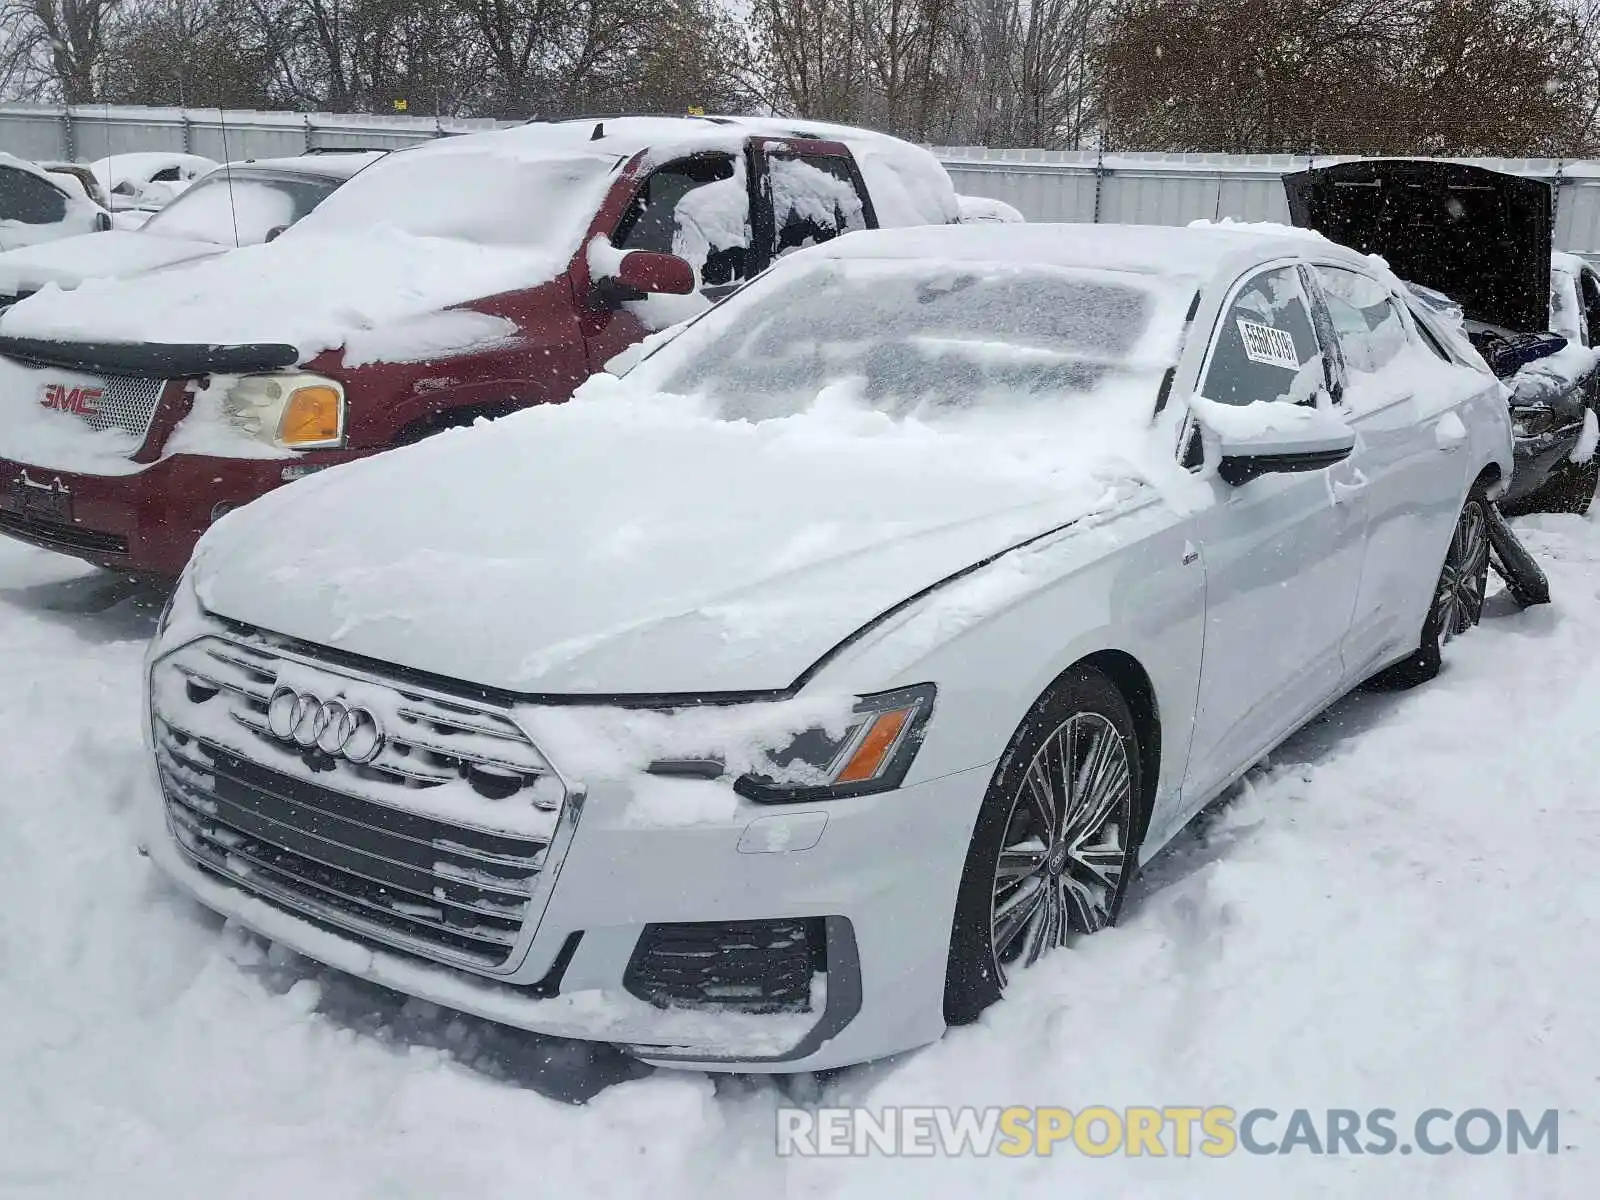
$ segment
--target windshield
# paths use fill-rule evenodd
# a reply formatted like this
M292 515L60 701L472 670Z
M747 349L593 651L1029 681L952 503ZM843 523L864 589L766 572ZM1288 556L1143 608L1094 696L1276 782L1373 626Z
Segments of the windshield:
M366 234L378 223L417 237L454 239L483 245L544 246L557 241L576 243L591 219L619 160L614 156L580 156L568 159L524 159L488 148L451 147L446 143L395 153L365 169L295 230L296 236ZM474 141L495 135L475 135Z
M192 186L142 226L144 231L169 237L201 240L221 245L239 246L263 243L273 229L292 225L306 215L339 186L339 180L315 175L248 173L221 170Z
M707 328L665 349L646 374L661 374L661 391L707 397L720 414L731 419L765 420L807 410L825 389L843 389L843 397L891 415L929 417L966 410L1048 403L1096 391L1111 381L1150 376L1150 394L1176 349L1176 334L1167 340L1166 354L1151 354L1152 335L1172 323L1156 320L1160 297L1142 277L1114 272L964 263L941 265L895 261L831 260L731 300L702 321Z

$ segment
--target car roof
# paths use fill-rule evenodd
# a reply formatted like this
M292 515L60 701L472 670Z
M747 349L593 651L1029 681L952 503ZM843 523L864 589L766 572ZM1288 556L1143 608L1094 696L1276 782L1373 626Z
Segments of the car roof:
M738 154L751 137L782 139L816 138L839 143L851 150L869 191L880 224L897 226L957 220L958 210L951 179L930 150L883 133L824 122L756 117L698 116L621 116L533 122L497 130L437 138L395 152L394 159L436 162L453 155L473 154L529 162L599 162L610 170L638 156L648 167L680 156L711 152ZM372 178L382 178L386 166L375 171Z
M42 180L70 197L76 198L63 184L51 177L51 173L34 162L17 157L4 151L0 151L0 165L21 170Z
M846 144L900 142L892 136L856 127L798 119L716 115L694 116L639 116L622 115L532 121L502 132L531 149L548 147L554 153L585 150L629 156L668 143L676 149L700 143L709 148L721 148L734 141L757 136L838 141Z
M166 165L182 165L197 166L216 162L206 157L185 152L167 151L128 151L111 154L92 161L89 165L93 168L114 165L120 165L126 168L160 168Z
M853 233L817 247L808 253L839 258L918 259L934 262L975 262L1072 267L1205 279L1242 272L1256 262L1285 257L1310 256L1370 269L1380 266L1371 259L1309 231L1283 226L1222 223L1199 226L1144 226L1079 223L1071 224L1030 223L1026 224L983 224L895 229Z
M254 172L285 172L303 175L312 175L342 180L348 179L368 165L386 154L382 151L358 151L347 153L325 153L280 158L239 160L224 164L219 170L226 169L237 173Z

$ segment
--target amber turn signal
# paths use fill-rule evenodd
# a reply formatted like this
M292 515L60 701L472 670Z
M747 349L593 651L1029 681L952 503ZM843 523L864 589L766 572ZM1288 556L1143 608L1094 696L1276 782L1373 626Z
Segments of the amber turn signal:
M327 385L309 385L298 388L291 393L279 423L278 439L286 448L297 448L337 446L343 439L343 398L338 389Z

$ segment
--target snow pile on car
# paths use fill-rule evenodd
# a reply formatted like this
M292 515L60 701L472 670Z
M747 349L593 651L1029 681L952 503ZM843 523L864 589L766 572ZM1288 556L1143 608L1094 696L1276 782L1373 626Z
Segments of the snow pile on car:
M688 691L781 688L846 635L907 596L1011 544L1073 522L1115 500L1117 482L1141 478L1175 495L1198 485L1172 458L1172 430L1151 427L1149 416L1161 374L1176 353L1189 289L1131 276L1126 288L1149 299L1149 327L1128 343L1129 377L1052 402L995 391L991 404L898 414L876 408L846 380L823 379L786 409L748 418L728 411L718 396L678 392L677 368L705 360L704 342L742 344L743 330L722 328L757 308L756 290L772 291L777 310L793 309L781 280L805 287L824 268L857 278L853 299L876 296L884 264L844 258L846 237L797 257L747 290L741 304L712 311L622 380L599 375L565 405L539 407L305 480L228 516L195 552L196 583L208 608L238 619L377 658L396 654L395 628L429 633L402 639L406 665L521 692L620 693L651 690L667 677ZM1000 380L1039 371L1039 352L998 339L967 346L946 337L919 359L941 376L977 362ZM308 508L348 507L357 495L384 498L386 521L326 527L314 544L287 544L269 532L296 526ZM961 285L971 268L929 269L907 261L900 269L956 291L945 300L955 310L978 301ZM899 327L883 341L892 360L908 338Z
M1559 351L1526 364L1519 368L1510 381L1515 403L1522 405L1551 403L1575 388L1600 365L1600 348L1585 347L1576 342L1571 342Z
M141 202L164 203L183 191L187 185L185 181L199 177L221 165L216 161L199 155L165 152L133 152L111 155L88 164L106 195ZM169 181L153 182L155 175L172 174L175 178Z
M608 154L581 154L560 158L526 153L511 130L453 144L447 141L392 155L363 171L275 241L151 276L122 280L90 280L69 295L49 286L0 315L0 333L63 340L221 344L280 343L295 346L302 361L343 344L354 333L417 317L498 292L535 286L565 269L618 161Z

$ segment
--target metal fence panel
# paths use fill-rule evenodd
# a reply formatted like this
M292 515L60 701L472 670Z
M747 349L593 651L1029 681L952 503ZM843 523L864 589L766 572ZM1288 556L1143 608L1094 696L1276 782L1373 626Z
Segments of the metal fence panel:
M1339 160L1285 155L1228 155L1108 154L971 147L934 147L959 192L1004 200L1032 221L1182 224L1198 219L1287 222L1281 174ZM465 133L503 127L509 122L384 115L229 111L140 107L0 105L0 150L26 158L87 160L136 151L187 151L222 161L297 155L309 149L398 148L449 133ZM1547 179L1557 187L1556 244L1576 251L1600 254L1600 164L1539 159L1472 159L1481 166Z
M946 167L958 192L1002 200L1014 206L1031 220L1078 222L1094 220L1096 182L1093 170L1045 171L1018 166L979 165L947 161Z
M67 156L63 143L64 123L59 110L14 111L0 108L0 151L23 158L38 161L58 160Z

